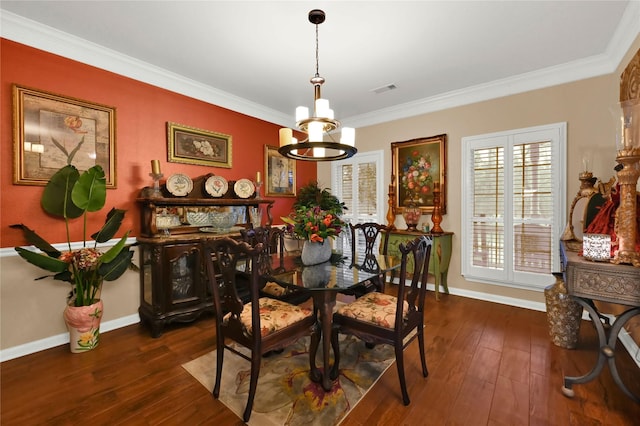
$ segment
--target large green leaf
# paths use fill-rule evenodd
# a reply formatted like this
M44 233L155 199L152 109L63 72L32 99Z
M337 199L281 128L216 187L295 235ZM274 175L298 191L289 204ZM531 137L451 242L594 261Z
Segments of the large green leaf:
M120 277L130 266L134 252L129 249L120 252L111 262L101 264L99 270L100 275L107 281L113 281Z
M115 259L125 246L126 240L129 234L129 230L118 242L106 252L100 256L100 262L104 263L108 263Z
M105 223L101 229L90 237L99 243L103 243L108 241L113 237L120 227L125 215L126 210L112 208L110 212L107 215Z
M71 193L79 177L79 172L73 165L67 165L59 170L51 177L44 190L41 200L41 205L46 212L52 215L65 218L75 218L79 217L84 213L84 209L77 207L71 200Z
M57 258L62 254L36 233L25 225L23 224L14 224L9 226L12 228L21 229L23 232L25 238L28 242L47 254L47 255L51 257Z
M104 171L100 165L96 165L87 170L80 176L71 193L72 201L76 206L84 211L94 212L98 211L104 207L106 200L106 180Z
M25 249L21 247L16 247L15 249L20 256L30 263L41 268L51 272L58 273L65 271L68 267L68 264L62 261L55 258Z

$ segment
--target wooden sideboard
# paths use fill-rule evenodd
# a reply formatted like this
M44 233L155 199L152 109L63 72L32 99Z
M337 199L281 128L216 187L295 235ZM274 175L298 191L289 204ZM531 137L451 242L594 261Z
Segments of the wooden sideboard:
M137 238L139 248L140 280L140 301L139 314L142 322L150 328L152 337L158 337L162 334L164 326L173 322L188 322L193 321L203 314L214 310L213 300L204 271L203 254L203 244L208 240L225 236L240 238L239 226L248 227L249 220L248 207L259 207L265 210L264 220L263 224L270 225L272 220L270 209L275 201L271 199L253 198L238 198L233 195L231 188L228 195L216 198L210 197L202 190L202 186L208 175L194 179L193 191L184 197L172 197L162 185L160 197L144 196L150 193L149 188L144 188L137 200L141 207L141 236ZM208 227L188 224L186 217L187 211L204 211L230 208L244 208L245 213L244 218L240 217L240 223L228 233L205 232ZM156 225L157 218L166 212L179 216L181 223L165 231Z
M388 255L400 256L398 248L399 244L413 239L417 236L426 236L432 238L433 243L429 265L429 273L435 276L435 292L436 300L439 300L439 294L440 286L442 286L445 293L449 293L447 281L447 277L452 251L452 240L453 232L433 233L425 233L417 231L393 230L389 234ZM413 271L413 265L408 263L407 268L408 273Z
M576 252L568 250L563 241L561 245L561 258L563 266L563 274L569 295L577 301L589 314L598 334L600 348L596 364L590 372L580 377L571 377L565 376L562 391L568 397L575 396L571 385L586 383L596 378L602 370L605 363L608 363L614 382L632 399L640 404L640 395L636 395L631 392L620 378L615 362L615 348L619 333L628 321L640 314L640 268L627 265L620 265L607 262L593 262L585 259ZM617 316L612 324L608 324L608 319L602 317L594 305L593 300L623 305L630 307L621 314Z

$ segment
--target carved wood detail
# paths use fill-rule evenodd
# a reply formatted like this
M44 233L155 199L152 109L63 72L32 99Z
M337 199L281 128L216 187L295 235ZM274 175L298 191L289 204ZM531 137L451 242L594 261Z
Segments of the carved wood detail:
M640 98L640 48L631 60L620 77L620 102Z

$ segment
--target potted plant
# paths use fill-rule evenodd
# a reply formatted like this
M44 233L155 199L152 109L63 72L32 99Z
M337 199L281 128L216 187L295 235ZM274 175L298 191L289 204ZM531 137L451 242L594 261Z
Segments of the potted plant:
M326 189L321 189L317 182L311 182L299 189L299 194L293 206L293 212L287 217L282 218L287 225L287 233L303 242L301 259L304 265L312 265L322 263L329 260L331 256L331 246L328 239L338 236L346 224L340 219L340 215L347 207Z
M106 200L106 181L104 172L101 166L97 165L81 173L72 165L67 165L56 172L49 180L42 194L41 205L47 213L64 219L66 229L68 251L61 252L24 224L9 225L23 231L26 240L42 252L37 252L21 247L15 248L19 255L30 263L52 273L36 279L41 279L49 277L68 282L71 286L64 314L70 333L71 352L80 352L92 349L99 343L99 325L103 310L100 294L103 282L116 280L129 268L137 269L132 262L133 252L125 243L130 231L125 233L115 245L105 252L98 251L97 244L109 241L119 229L126 211L113 208L107 213L106 220L101 229L92 235L93 247L87 247L86 225L88 212L97 212L104 207ZM72 249L71 245L69 227L70 220L83 216L83 247L78 249Z

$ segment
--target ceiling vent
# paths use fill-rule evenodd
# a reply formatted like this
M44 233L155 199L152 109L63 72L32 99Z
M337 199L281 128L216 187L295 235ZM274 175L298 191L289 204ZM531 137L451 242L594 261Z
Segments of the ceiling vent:
M394 84L389 84L370 90L373 92L377 94L379 94L392 90L397 89L397 86Z

